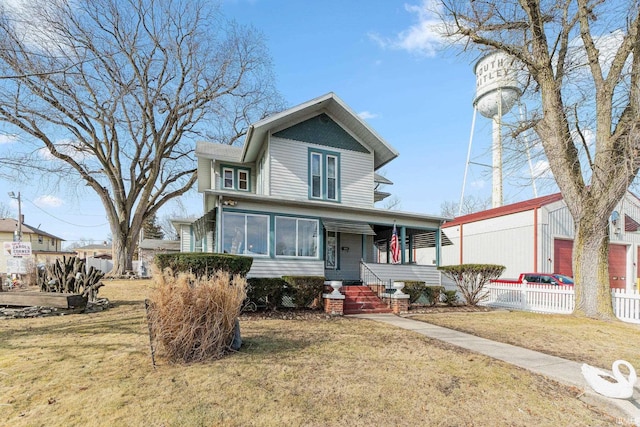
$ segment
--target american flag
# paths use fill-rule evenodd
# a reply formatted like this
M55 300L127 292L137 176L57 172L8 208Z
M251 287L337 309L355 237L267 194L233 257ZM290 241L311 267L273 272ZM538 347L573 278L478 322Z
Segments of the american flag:
M396 225L394 224L392 236L390 246L391 256L391 260L393 264L398 264L400 261L400 248Z

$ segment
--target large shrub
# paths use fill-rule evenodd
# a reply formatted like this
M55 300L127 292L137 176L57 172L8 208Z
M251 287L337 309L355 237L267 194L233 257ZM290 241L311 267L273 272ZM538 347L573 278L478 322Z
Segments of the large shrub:
M236 274L231 281L229 273L220 271L210 276L197 276L192 273L180 273L175 275L166 270L153 276L155 285L148 302L148 319L152 342L160 355L165 355L170 362L194 362L221 357L229 350L234 338L234 333L241 306L246 295L246 278Z
M444 289L442 286L436 286L426 285L426 283L421 281L404 281L405 285L403 292L408 294L410 297L410 303L414 304L431 305L437 304L440 300L441 295Z
M262 308L274 310L282 306L282 298L287 294L288 286L287 282L281 278L251 278L247 280L247 302L255 304L255 308Z
M227 272L232 276L239 275L246 276L251 267L253 260L251 257L227 254L219 254L199 252L157 254L154 259L154 262L160 271L170 270L177 274L181 272L188 273L192 273L198 277L203 276L213 276L216 271L223 271Z
M489 281L499 278L505 269L505 266L489 264L460 264L462 265L442 266L438 268L444 275L455 282L466 303L470 305L476 305L487 296L483 288Z
M312 306L316 302L318 307L322 305L320 303L324 285L325 278L320 276L284 276L283 278L286 282L291 290L291 296L296 307L305 308Z

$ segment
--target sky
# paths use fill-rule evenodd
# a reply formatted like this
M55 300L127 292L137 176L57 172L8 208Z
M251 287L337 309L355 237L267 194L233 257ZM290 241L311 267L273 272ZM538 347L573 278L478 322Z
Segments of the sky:
M355 111L388 143L401 154L382 169L383 174L395 184L384 189L398 198L399 210L440 216L442 203L460 201L470 139L472 143L471 160L465 187L465 195L486 199L491 196L490 170L475 163L491 163L491 121L478 114L472 135L473 101L475 90L474 63L478 58L443 46L431 30L436 19L424 10L429 0L325 0L318 2L291 0L222 0L222 12L226 17L254 27L264 35L272 60L278 88L288 107L294 106L332 91ZM17 215L17 201L8 196L7 192L21 193L22 207L25 223L64 239L67 245L81 240L99 242L107 239L110 233L104 210L97 197L86 191L79 197L66 192L46 193L36 184L0 181L0 200ZM533 188L523 185L509 186L509 177L505 177L504 202L511 203L533 197ZM189 213L198 216L202 214L201 196L194 192L182 200ZM158 216L177 210L170 204ZM7 142L0 135L0 144Z

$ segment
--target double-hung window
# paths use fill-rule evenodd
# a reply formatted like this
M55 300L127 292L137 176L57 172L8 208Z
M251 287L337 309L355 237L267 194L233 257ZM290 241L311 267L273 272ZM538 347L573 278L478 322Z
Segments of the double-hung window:
M339 153L328 152L323 150L316 150L310 149L309 154L309 198L314 199L333 201L339 201L340 197L340 181L339 177L340 171L340 160Z

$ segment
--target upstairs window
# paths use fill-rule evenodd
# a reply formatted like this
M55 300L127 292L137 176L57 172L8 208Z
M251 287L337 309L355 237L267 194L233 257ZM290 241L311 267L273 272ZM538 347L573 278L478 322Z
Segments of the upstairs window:
M238 189L244 191L248 191L249 187L249 175L248 171L244 170L238 170Z
M340 160L339 153L328 152L321 150L309 150L309 198L314 199L333 201L340 201L340 181L339 177L340 171Z
M311 153L311 198L322 198L322 155L319 153Z
M234 170L230 168L224 168L223 171L223 188L228 189L233 189L235 188L234 181Z
M243 191L250 191L250 170L245 168L241 168L233 166L223 166L221 174L222 188L225 189Z

